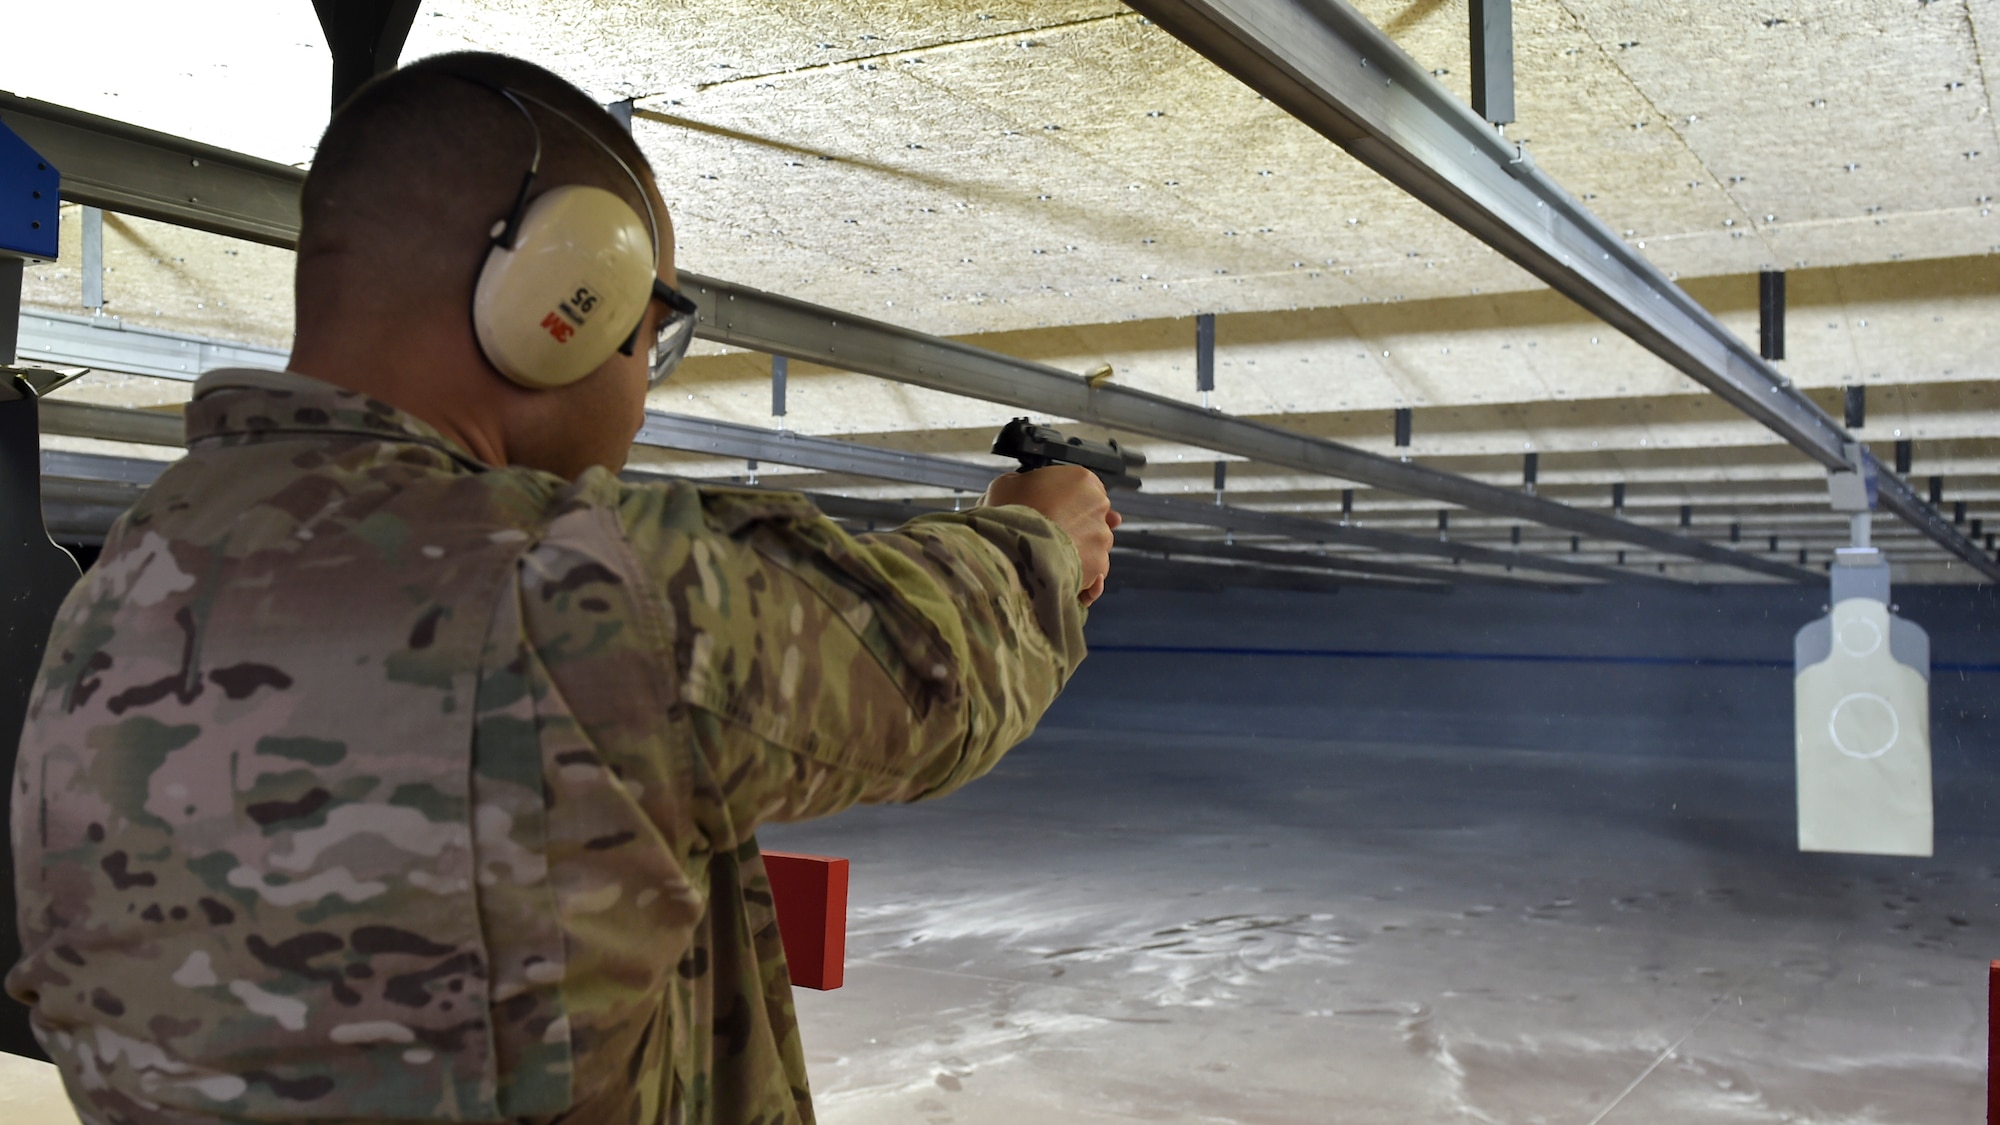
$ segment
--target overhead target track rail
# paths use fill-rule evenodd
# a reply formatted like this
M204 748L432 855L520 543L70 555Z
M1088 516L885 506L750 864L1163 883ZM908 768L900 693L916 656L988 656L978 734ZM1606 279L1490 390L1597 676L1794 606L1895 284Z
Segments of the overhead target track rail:
M1170 441L1461 507L1792 581L1816 580L1814 571L1689 536L1582 509L1153 394L1091 382L1067 371L696 274L682 273L683 288L701 305L697 334L705 339ZM46 103L7 95L0 98L0 118L63 169L63 197L68 200L285 248L295 246L302 170ZM1518 551L1503 551L1232 507L1230 529L1252 534L1260 529L1309 541L1430 554L1461 561L1555 571L1575 577L1634 579L1634 570L1597 566Z

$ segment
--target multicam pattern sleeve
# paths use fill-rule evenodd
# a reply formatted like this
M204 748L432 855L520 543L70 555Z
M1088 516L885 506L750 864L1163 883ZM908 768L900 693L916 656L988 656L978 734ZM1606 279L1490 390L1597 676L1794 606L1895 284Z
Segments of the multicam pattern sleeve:
M1028 508L992 508L922 517L893 532L852 537L796 495L707 488L698 494L707 537L661 533L687 519L667 513L697 497L653 489L629 494L622 510L639 555L658 575L674 621L682 702L719 720L696 728L706 757L721 766L723 823L714 825L718 847L746 840L760 822L818 817L859 802L907 801L944 794L989 770L1003 752L1027 736L1083 656L1080 564L1068 536Z
M797 496L667 483L633 487L597 470L576 481L473 463L432 429L382 403L292 374L227 371L206 376L187 412L191 449L118 525L60 613L35 691L10 799L24 957L8 976L86 1121L157 1125L227 1121L811 1122L812 1112L781 947L754 830L760 822L943 793L977 775L1030 730L1082 656L1079 563L1065 535L1037 514L1013 507L926 518L886 535L849 537Z
M631 487L591 473L575 485L524 564L516 614L531 656L521 690L503 690L514 728L538 730L543 760L553 763L544 829L554 909L571 938L559 992L500 983L517 1004L562 1012L575 1049L569 1087L582 1121L788 1124L814 1118L769 885L753 833L762 820L825 815L858 801L909 800L944 792L983 772L1032 728L1083 655L1080 566L1066 535L1027 509L997 509L920 520L895 533L851 538L796 495L673 484ZM500 886L483 903L498 970L522 961L546 909L528 888ZM510 1106L540 1106L536 1083L556 1089L555 1072L509 1066ZM499 740L482 738L482 762L502 754ZM511 1053L503 1035L502 1056L534 1057L532 1042ZM496 619L496 639L516 627Z

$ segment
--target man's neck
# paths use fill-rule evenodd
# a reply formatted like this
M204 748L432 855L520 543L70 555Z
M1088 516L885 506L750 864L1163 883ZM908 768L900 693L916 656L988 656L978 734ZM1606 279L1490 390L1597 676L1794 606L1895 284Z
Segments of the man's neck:
M428 424L480 462L500 467L509 463L501 418L496 406L492 375L481 358L461 355L452 347L390 346L381 335L361 336L334 334L341 346L325 346L326 335L313 336L302 331L287 369L385 402ZM411 333L405 339L421 339L423 334Z

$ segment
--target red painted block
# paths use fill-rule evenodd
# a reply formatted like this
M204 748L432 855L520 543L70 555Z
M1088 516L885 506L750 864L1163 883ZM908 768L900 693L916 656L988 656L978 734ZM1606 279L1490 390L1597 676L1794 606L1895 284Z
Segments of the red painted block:
M849 861L843 858L767 851L762 853L772 890L777 921L793 985L827 991L843 986Z
M2000 1125L2000 961L1992 961L1989 968L1989 1053L1988 1086L1988 1125Z

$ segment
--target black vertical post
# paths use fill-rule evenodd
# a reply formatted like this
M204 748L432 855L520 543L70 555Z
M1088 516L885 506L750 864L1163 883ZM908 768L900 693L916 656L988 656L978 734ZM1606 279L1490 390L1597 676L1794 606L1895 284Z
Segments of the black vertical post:
M1955 526L1962 526L1965 524L1967 515L1967 506L1965 501L1959 501L1954 503L1953 522Z
M1977 540L1983 535L1983 521L1979 519L1970 519L1968 525L1969 529L1967 537Z
M1741 541L1741 528L1739 523L1731 522L1729 529L1729 540L1733 543L1737 543Z
M1341 513L1343 522L1349 521L1353 515L1355 490L1350 488L1342 491Z
M1943 503L1943 476L1934 475L1929 478L1929 503L1935 507Z
M1411 408L1396 408L1394 415L1394 440L1396 447L1403 448L1409 447L1411 442L1413 423L1413 413Z
M1470 15L1472 109L1492 124L1504 125L1515 121L1513 42L1510 0L1471 0Z
M1571 553L1580 553L1580 536L1572 535L1570 542Z
M1517 547L1521 544L1522 538L1522 528L1518 525L1511 527L1511 541L1512 545Z
M1612 484L1612 505L1614 512L1620 513L1624 510L1625 504L1626 486L1622 481Z
M1215 386L1215 314L1199 314L1196 318L1196 359L1197 391L1205 394L1213 391Z
M1785 272L1766 270L1759 273L1760 355L1767 360L1781 360L1785 358L1784 335L1786 300Z
M1778 535L1773 535L1769 537L1769 550L1776 553L1780 548L1780 541Z
M43 519L40 492L40 435L36 397L25 381L9 376L0 379L0 572L6 575L4 597L0 597L0 778L12 778L29 698L51 626L62 601L80 573L74 559L50 541ZM10 365L16 357L23 260L0 256L0 365ZM6 806L0 805L0 912L0 964L12 965L21 956L14 925L15 905ZM30 1031L27 1009L0 996L0 1050L38 1059L47 1058Z
M1844 395L1844 424L1852 430L1865 427L1866 403L1866 387L1861 385L1845 386Z
M1618 565L1625 565L1627 552L1621 548L1616 554L1616 560Z
M787 412L787 394L788 358L781 355L773 355L771 371L772 413L773 417L784 418Z
M17 356L20 311L25 262L19 258L0 255L0 366L12 366Z
M1679 526L1683 528L1687 528L1691 527L1692 512L1692 506L1684 504L1680 506L1680 513Z
M1913 441L1909 439L1897 440L1895 447L1895 471L1900 475L1907 476L1911 471L1913 460Z
M395 69L421 0L314 0L314 5L333 58L331 106L335 111L372 76Z
M1523 466L1523 481L1526 492L1533 493L1538 479L1538 453L1534 452L1524 453Z
M1216 460L1213 464L1213 486L1216 497L1216 503L1220 506L1223 502L1223 495L1226 485L1228 462L1221 460Z
M1449 517L1448 510L1440 509L1437 514L1437 522L1440 541L1446 538L1449 526Z

